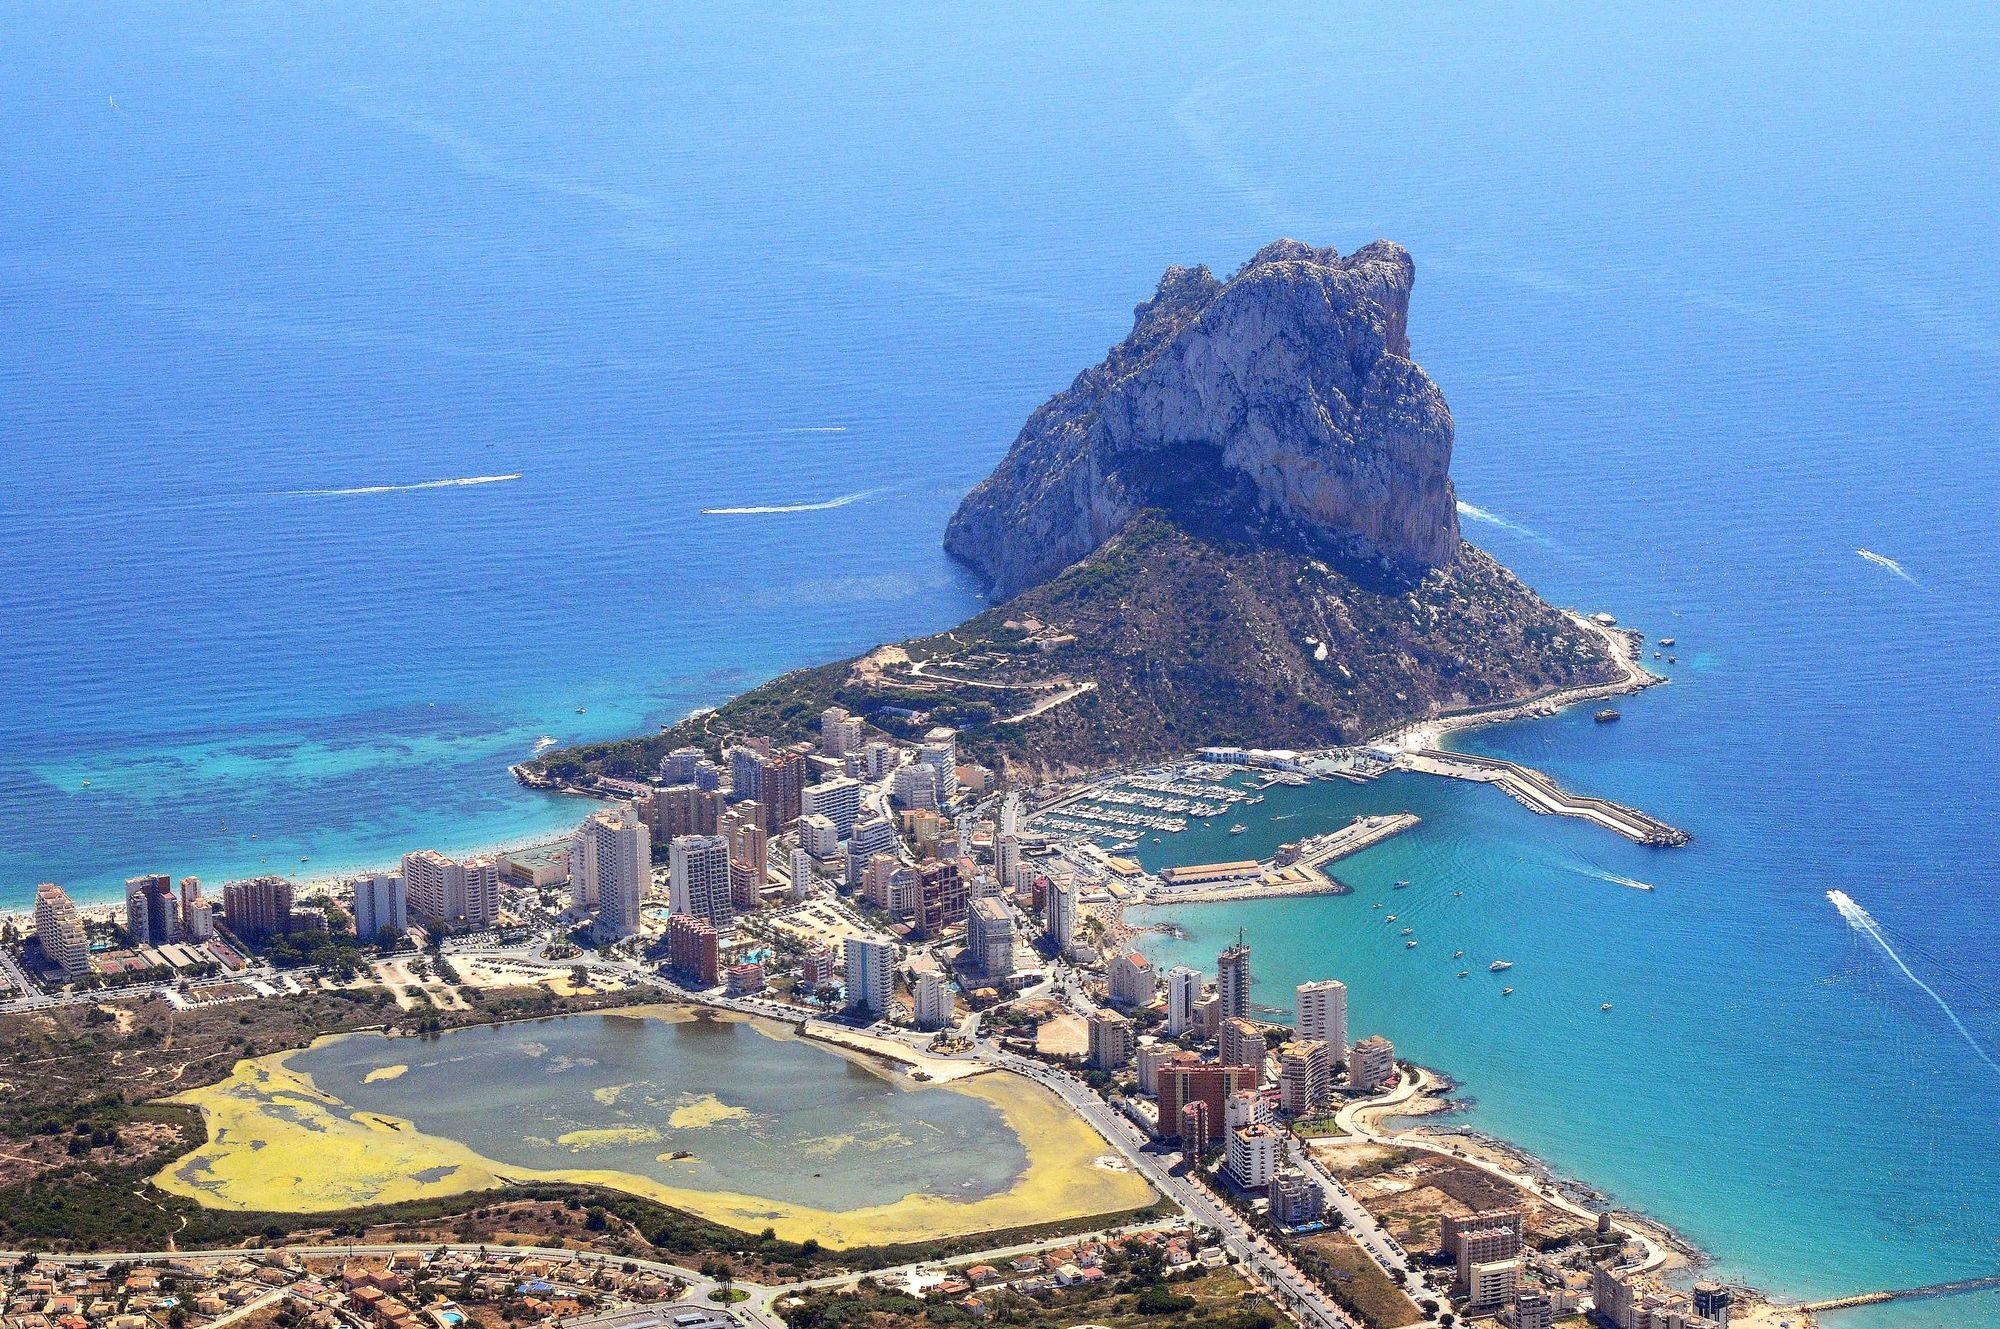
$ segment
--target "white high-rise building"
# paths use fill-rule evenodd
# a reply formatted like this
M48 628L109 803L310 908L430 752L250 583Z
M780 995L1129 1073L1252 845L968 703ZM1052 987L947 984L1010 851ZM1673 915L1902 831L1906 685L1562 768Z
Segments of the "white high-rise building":
M675 837L670 846L670 909L672 913L697 916L719 926L731 922L735 916L731 888L729 862L729 839L723 835Z
M1167 1037L1177 1039L1198 1025L1197 1006L1201 998L1202 980L1199 972L1185 966L1176 966L1166 975L1167 991Z
M80 914L67 893L52 883L43 883L38 887L34 916L37 940L45 960L59 968L67 976L76 978L91 971L86 931Z
M1329 1045L1318 1039L1296 1039L1282 1045L1279 1054L1280 1067L1279 1076L1280 1103L1284 1111L1296 1120L1310 1117L1327 1103L1332 1093L1334 1059Z
M1045 936L1057 956L1064 955L1075 940L1078 924L1078 891L1073 878L1064 877L1050 881L1045 901Z
M795 902L806 900L810 896L815 879L812 854L803 847L793 849L791 857L791 871L792 879L790 898Z
M898 806L908 809L935 810L939 805L939 776L934 766L919 762L897 769L893 784L893 797Z
M580 892L572 882L572 898L588 897L594 901L593 936L602 943L637 935L640 929L643 903L650 891L652 878L650 829L629 808L621 806L603 810L589 816L573 835L571 858L573 868L580 865L594 875Z
M401 874L406 891L408 912L432 927L462 927L474 931L492 928L498 921L500 896L497 860L489 857L478 857L460 862L431 849L404 855Z
M1348 1046L1347 990L1342 982L1330 979L1299 984L1295 992L1297 1015L1296 1031L1300 1039L1317 1040L1326 1044L1335 1061L1345 1060Z
M970 901L966 923L966 952L986 978L995 980L1007 978L1014 972L1013 955L1014 949L1013 914L1000 899L989 896L981 896Z
M936 773L936 794L939 805L949 803L958 793L957 769L958 761L955 731L947 727L937 727L929 731L918 752L918 762L931 767Z
M840 840L848 839L860 814L862 784L843 775L806 787L802 799L805 813L820 815L831 821Z
M897 766L897 749L888 742L877 740L866 744L862 751L864 771L867 779L871 781L881 781Z
M671 786L696 783L700 766L704 760L702 751L699 747L686 746L676 749L661 759L659 770L663 785Z
M864 813L855 823L847 840L846 849L848 861L847 882L850 888L860 885L862 875L873 856L879 853L894 854L897 842L895 827L887 819L872 813Z
M914 1016L917 1027L926 1030L940 1029L951 1022L954 1007L950 987L942 973L933 969L918 973L914 994Z
M862 722L840 706L831 706L822 712L820 719L822 752L831 757L842 757L860 750L862 742Z
M365 945L380 942L385 931L398 940L408 932L407 895L402 877L395 874L379 873L356 878L352 884L352 911L355 917L357 940Z
M1016 891L1020 890L1021 860L1019 836L1011 833L1000 833L994 841L994 865L995 875L1002 888Z
M885 937L856 937L848 937L844 944L846 995L848 1003L878 1016L887 1011L893 992L894 949L891 940Z
M1274 1126L1260 1123L1241 1127L1227 1133L1227 1169L1240 1186L1253 1189L1267 1186L1275 1176L1282 1153L1282 1135Z
M814 857L830 857L837 853L841 838L835 825L827 816L814 812L808 812L797 822L797 833L801 847Z

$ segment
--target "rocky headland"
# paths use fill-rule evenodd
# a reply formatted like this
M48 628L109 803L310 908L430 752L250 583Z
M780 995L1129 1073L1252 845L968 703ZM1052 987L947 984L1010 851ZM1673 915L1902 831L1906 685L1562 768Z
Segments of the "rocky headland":
M1019 777L1074 773L1220 743L1312 747L1357 741L1404 723L1618 681L1622 671L1602 634L1546 603L1488 555L1461 540L1450 468L1455 433L1442 392L1412 357L1407 323L1415 266L1401 247L1380 241L1347 256L1280 239L1223 281L1204 267L1169 267L1124 340L1032 415L997 469L965 498L945 531L946 549L986 578L999 605L946 634L880 648L856 659L788 674L657 736L555 752L519 770L533 784L587 785L593 776L645 777L667 749L689 741L715 746L732 735L805 738L823 706L838 703L893 734L952 724L965 750Z

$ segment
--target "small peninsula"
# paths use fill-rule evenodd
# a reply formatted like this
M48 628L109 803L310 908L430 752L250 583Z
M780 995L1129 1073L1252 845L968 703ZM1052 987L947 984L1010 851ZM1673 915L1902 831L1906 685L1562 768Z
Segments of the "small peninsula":
M966 497L944 533L947 550L983 576L1002 603L950 631L785 675L651 737L553 751L516 769L533 786L588 788L598 777L643 778L671 749L749 733L787 741L805 736L825 706L839 705L904 738L933 723L956 726L962 748L1010 778L1029 781L1082 773L1223 743L1309 748L1354 743L1405 723L1619 682L1624 672L1600 630L1547 604L1490 556L1462 540L1449 471L1455 432L1442 392L1413 358L1407 327L1415 264L1400 246L1378 241L1346 257L1288 239L1266 246L1226 281L1202 267L1169 267L1124 340L1031 416L998 468Z

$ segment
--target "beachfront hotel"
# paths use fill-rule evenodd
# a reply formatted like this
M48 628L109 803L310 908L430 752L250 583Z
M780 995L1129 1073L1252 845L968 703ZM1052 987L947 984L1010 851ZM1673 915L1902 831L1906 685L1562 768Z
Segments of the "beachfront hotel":
M887 937L848 937L844 944L847 1003L875 1016L887 1012L894 989L894 945Z
M401 862L409 912L429 926L479 931L492 928L498 921L500 905L498 861L488 856L459 861L432 849L405 854Z
M397 874L377 873L357 878L352 884L352 911L355 919L357 939L364 943L374 942L385 934L400 939L408 930L408 897L403 879Z
M81 915L68 894L52 882L38 885L34 916L36 936L45 961L58 968L68 977L80 977L91 972L87 937Z

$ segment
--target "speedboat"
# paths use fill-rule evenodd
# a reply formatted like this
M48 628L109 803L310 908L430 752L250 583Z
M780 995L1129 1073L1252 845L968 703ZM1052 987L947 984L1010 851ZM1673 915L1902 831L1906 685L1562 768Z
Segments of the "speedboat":
M1464 953L1462 949L1454 952L1453 957L1455 959L1463 957Z
M1371 908L1376 909L1380 909L1384 907L1381 902L1375 902L1371 904Z
M1413 948L1418 944L1416 940L1412 939L1405 942L1406 949Z
M1412 884L1407 880L1399 880L1393 884L1393 888L1398 890L1407 888Z
M1388 915L1385 921L1392 923L1398 921L1398 916L1394 915Z
M1413 935L1413 928L1406 927L1401 930L1401 935L1408 936Z
M1513 962L1497 959L1489 965L1489 972L1500 972L1513 968Z
M1460 978L1468 977L1471 971L1467 970L1460 970L1457 976Z
M1502 996L1511 996L1515 990L1512 986L1502 988Z
M1453 897L1463 897L1463 891L1461 890L1453 890Z
M1600 1010L1604 1012L1609 1012L1612 1008L1612 1004L1608 1002L1601 1003Z
M1231 825L1227 833L1233 836L1241 834L1247 830L1247 826L1241 823Z

